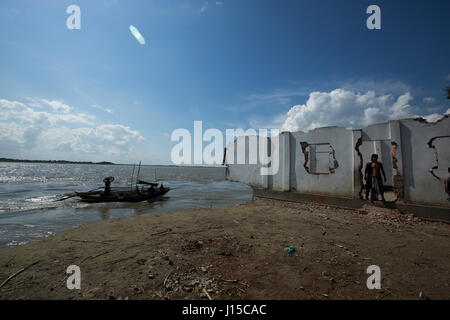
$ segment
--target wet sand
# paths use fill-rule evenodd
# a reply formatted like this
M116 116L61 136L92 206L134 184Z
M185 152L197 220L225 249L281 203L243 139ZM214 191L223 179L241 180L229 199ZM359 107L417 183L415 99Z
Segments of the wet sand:
M0 299L420 299L450 299L450 225L437 222L427 222L393 210L366 205L361 209L345 209L310 203L298 203L256 198L252 202L234 207L192 210L177 212L143 215L87 224L43 240L0 251ZM371 265L378 265L381 269L382 289L368 290L366 268ZM78 265L81 270L81 290L69 290L66 286L68 265ZM295 246L296 251L290 255L283 249L288 246Z

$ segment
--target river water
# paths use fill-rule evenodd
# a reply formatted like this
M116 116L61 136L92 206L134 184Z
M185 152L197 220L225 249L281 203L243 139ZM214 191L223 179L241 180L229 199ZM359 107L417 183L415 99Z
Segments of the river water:
M232 206L250 201L252 197L252 189L243 183L225 181L225 167L186 167L164 166L141 166L139 180L157 181L173 189L160 201L133 203L110 203L92 204L84 203L74 198L63 201L56 201L65 194L77 191L87 191L103 186L103 177L112 176L116 177L111 187L131 187L133 166L125 165L51 164L37 163L0 163L0 247L14 246L41 239L86 223L129 216L198 208ZM134 177L138 173L136 167Z

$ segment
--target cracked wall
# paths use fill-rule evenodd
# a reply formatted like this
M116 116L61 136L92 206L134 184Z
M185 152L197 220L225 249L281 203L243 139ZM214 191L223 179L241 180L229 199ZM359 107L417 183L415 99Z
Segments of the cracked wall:
M395 194L398 202L403 201L404 195L404 191L403 178L398 166L398 161L397 157L398 145L395 141L391 141L391 146L392 144L393 148L391 155L392 159L392 167L394 171L393 178L393 184L394 192Z
M448 177L447 169L450 165L450 148L449 144L450 130L450 117L445 117L439 121L434 123L429 123L412 119L401 120L401 139L402 149L404 202L428 203L450 207L444 187L443 179Z
M363 199L364 182L363 179L363 159L362 154L359 149L362 144L362 138L358 138L357 142L354 149L359 159L358 168L357 173L358 171L358 181L360 185L359 191L358 193L359 199Z
M410 119L398 120L375 124L361 129L350 130L342 127L330 127L314 129L308 132L292 132L282 133L282 139L280 143L280 173L265 180L257 176L257 167L250 166L228 165L228 178L261 187L296 192L360 198L364 195L364 182L363 177L365 164L369 162L372 153L379 154L379 159L384 165L387 179L386 186L392 190L394 199L408 203L430 204L450 207L444 188L443 180L448 174L446 170L450 165L450 117L445 117L434 123L428 123L424 120ZM319 160L315 159L314 153L320 148ZM328 154L331 165L326 168Z
M435 164L429 170L432 176L439 180L444 180L447 176L447 168L450 167L450 163L444 161L450 157L450 152L449 148L450 144L450 136L437 136L430 139L427 144L429 148L433 150Z

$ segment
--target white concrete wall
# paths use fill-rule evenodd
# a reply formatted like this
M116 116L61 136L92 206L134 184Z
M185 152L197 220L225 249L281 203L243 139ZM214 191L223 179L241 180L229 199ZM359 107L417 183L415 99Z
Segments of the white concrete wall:
M415 203L432 204L450 207L444 189L444 180L448 175L447 169L450 165L450 119L447 117L436 123L428 123L413 119L408 119L376 124L355 131L340 127L319 128L308 132L283 132L279 138L279 170L274 176L262 176L260 172L261 164L248 164L249 152L249 137L239 137L234 143L227 146L227 151L228 179L247 183L253 186L277 190L358 198L361 194L362 176L365 166L370 160L371 153L379 154L379 161L383 163L387 178L386 185L393 186L400 190L400 201ZM321 152L330 147L321 144L330 144L335 151L335 157L339 164L338 168L328 174L312 174L314 167L314 150ZM246 164L237 164L237 158L231 159L228 150L240 142L244 142ZM300 142L305 142L310 145L307 166L311 169L309 174L304 166L305 158ZM427 145L432 138L437 151L439 167L433 171L441 180L430 174L430 169L437 164L434 150ZM397 169L393 167L392 153L394 149ZM324 153L317 153L317 157L325 157ZM355 148L359 140L359 153ZM360 154L363 161L361 166Z
M275 175L267 177L269 187L274 190L283 191L290 191L291 180L290 171L290 163L291 159L290 152L290 143L292 135L288 132L284 132L280 134L279 139L280 152L279 169Z
M352 131L341 127L328 127L313 130L307 133L301 132L297 132L291 133L292 137L291 145L291 161L290 165L291 189L297 192L319 194L343 196L353 197L352 180L352 176L353 160ZM309 173L304 169L305 156L301 146L301 142L306 142L309 144L316 144L329 143L335 151L335 156L339 166L334 173L317 175ZM313 154L309 154L308 165L311 169L311 163L314 158Z
M401 133L403 168L404 178L405 200L413 202L448 205L447 196L444 189L444 179L449 176L447 169L450 165L450 117L434 124L429 124L410 119L401 121L400 129ZM432 138L441 136L443 137L433 141L436 146L438 155L439 167L435 172L441 180L439 180L430 173L430 169L436 164L435 152L427 144Z
M225 162L228 166L227 179L233 181L238 181L246 183L252 186L264 188L268 188L268 177L260 174L261 165L259 164L250 164L249 153L249 142L252 137L246 136L240 136L231 144L227 146L226 158ZM243 145L245 149L245 153L240 152L240 148L239 144ZM244 155L244 159L238 158Z

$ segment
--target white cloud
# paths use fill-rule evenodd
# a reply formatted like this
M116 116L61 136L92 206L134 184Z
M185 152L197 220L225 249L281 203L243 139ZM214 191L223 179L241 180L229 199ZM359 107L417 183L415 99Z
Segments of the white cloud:
M205 1L200 8L199 11L200 14L204 13L208 8L209 6L209 1ZM213 5L215 3L216 6L221 6L223 5L223 1L215 1L214 3L213 1Z
M51 152L80 153L100 153L106 157L112 155L126 154L133 149L133 145L144 140L139 132L121 124L95 124L95 117L84 113L76 113L72 107L59 101L41 100L47 105L47 109L33 102L34 107L21 102L0 99L0 149L6 148L11 151L17 152L35 150L43 152Z
M130 31L133 36L141 45L145 45L146 43L145 39L142 35L137 28L132 25L130 25L129 28Z
M207 0L206 3L205 1L199 10L200 13L202 13L206 11L208 7L209 4Z
M418 108L411 106L412 96L408 91L396 97L390 94L377 95L374 91L370 90L364 93L354 91L345 89L336 89L329 92L311 92L306 104L293 106L288 112L282 125L282 130L289 131L307 131L315 128L329 126L343 126L349 128L356 128L366 126L370 124L396 119L400 119L413 117L417 117ZM422 117L435 121L443 115L433 114Z
M290 102L293 97L304 96L308 95L312 91L303 89L299 90L283 90L279 89L272 92L259 94L252 94L244 97L244 101L246 101L248 105L258 106L265 103L284 105Z
M46 99L43 99L42 101L52 107L53 111L56 112L68 114L71 110L71 107L65 104L60 101L50 101Z
M440 106L436 106L438 107L430 107L426 108L426 111L430 113L435 113L441 110L443 108Z
M91 106L97 109L103 110L103 111L108 113L111 114L113 113L112 109L101 106L101 105L94 104Z
M406 92L412 91L412 88L407 84L401 81L397 80L389 79L385 80L361 79L355 80L347 80L342 84L339 82L334 84L332 87L338 87L350 91L361 92L374 91L381 95L391 94L392 95L400 95Z
M42 138L47 141L51 141L55 146L55 150L67 152L81 152L85 153L96 152L100 152L108 154L111 150L114 155L130 151L134 142L141 142L144 140L138 131L133 130L126 126L118 124L106 124L91 128L85 128L69 129L66 127L53 128L43 133Z
M443 115L450 115L450 108L443 114L433 113L429 115L423 116L423 118L429 122L433 122L437 121L443 117Z
M423 102L427 103L431 103L435 102L435 98L429 97L425 97L424 99L423 97Z
M139 132L131 129L127 126L125 126L118 124L104 124L95 128L95 136L102 140L108 141L116 145L124 145L130 142L136 141L139 142L143 141L143 137L139 133Z
M262 119L255 117L249 119L249 124L251 128L258 129L262 128L271 129L279 129L283 124L286 118L286 114L280 114L270 121L265 120L267 119ZM246 127L243 125L239 125L237 126L232 126L235 127Z
M443 115L442 114L432 113L434 114L430 114L422 117L423 118L429 122L434 122L442 118Z

